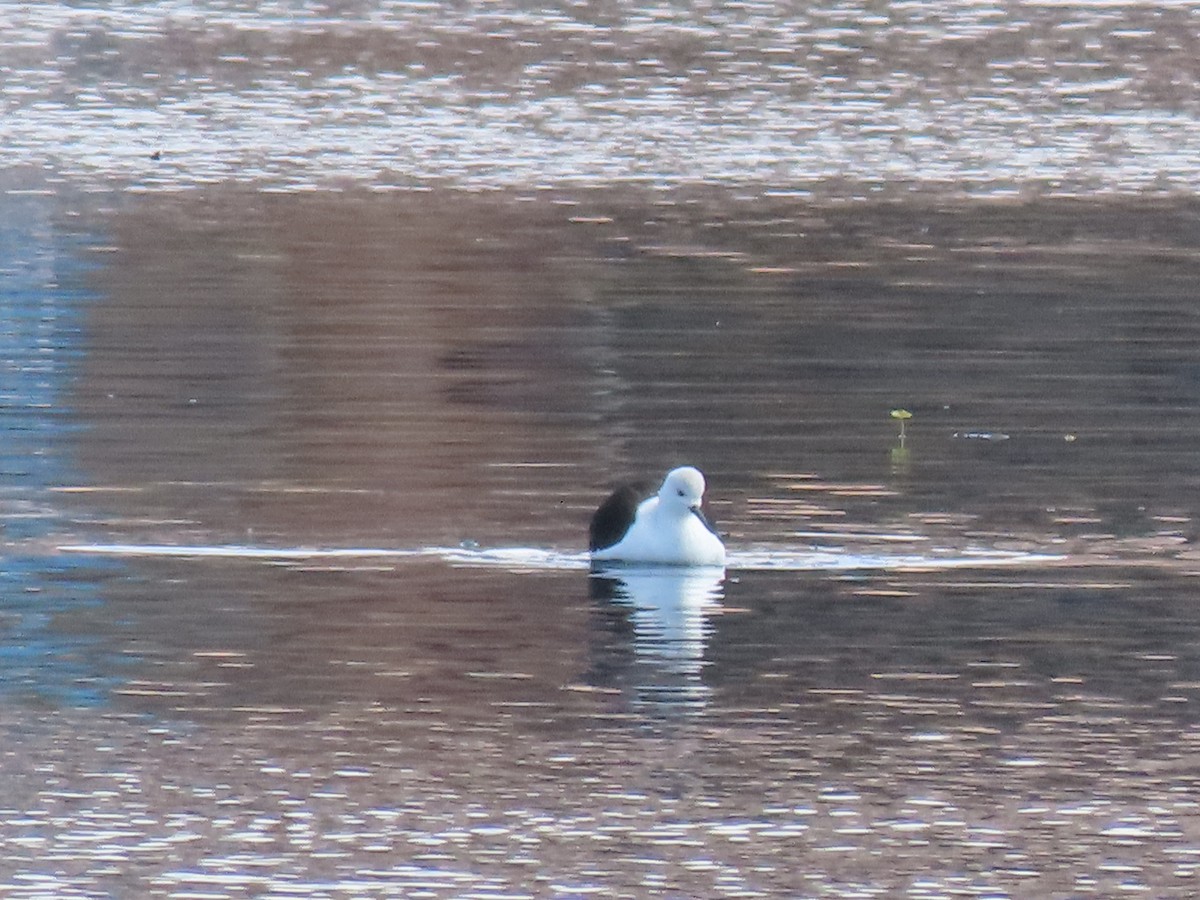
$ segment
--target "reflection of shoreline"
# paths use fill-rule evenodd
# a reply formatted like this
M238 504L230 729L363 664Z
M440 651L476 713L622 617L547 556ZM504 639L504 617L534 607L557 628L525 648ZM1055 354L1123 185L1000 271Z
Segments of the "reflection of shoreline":
M1187 232L1180 212L1061 201L982 217L970 203L934 213L919 202L814 213L807 204L779 197L756 206L724 192L659 207L637 190L474 196L452 191L264 197L238 188L215 188L188 196L145 196L102 219L112 238L93 279L106 295L81 324L87 345L68 395L83 429L74 440L82 484L116 489L62 501L113 524L97 539L390 545L547 544L578 539L587 514L612 480L677 460L703 461L713 480L714 511L743 547L803 538L847 544L859 531L926 535L953 548L968 540L1075 533L1046 509L1070 507L1069 519L1108 518L1120 495L1136 496L1148 514L1113 524L1156 530L1154 515L1190 516L1172 485L1190 478L1192 441L1141 395L1146 389L1191 407L1196 392L1185 367L1149 379L1156 359L1188 360L1193 336L1188 329L1162 344L1139 342L1119 302L1070 290L1077 243L1125 249L1097 263L1096 274L1121 285L1133 271L1162 298L1163 321L1187 320L1186 297L1172 301L1173 279L1143 263L1154 245L1125 242L1129 235ZM1036 235L1038 252L1012 264L1024 287L986 327L966 332L939 292L903 294L916 313L897 316L886 293L862 299L863 320L846 320L842 299L868 270L907 282L928 268L946 288L974 298L1006 263L985 250ZM923 412L921 464L938 475L902 485L878 483L891 428L873 413L885 372L900 372L905 395L935 398L953 383L955 404ZM1064 325L1074 336L1071 356L1041 348L1027 359L943 353L946 346L1037 347L1040 297L1064 292ZM987 419L1002 414L1009 442L950 441L962 409ZM989 407L996 385L1013 376L1012 391L1055 385L1055 402ZM1145 454L1136 437L1167 426L1172 437L1154 456L1156 477L1144 478ZM914 263L899 250L923 239L921 227L955 239ZM766 275L798 257L812 258L820 271L778 281ZM1121 408L1121 428L1102 442L1086 436L1107 433L1112 403ZM780 237L779 222L792 222L804 240ZM1055 223L1087 221L1077 240ZM1088 375L1063 382L1056 373L1065 365ZM718 242L709 225L736 221ZM847 367L805 362L817 357L851 361ZM989 266L955 248L979 248ZM1063 442L1061 420L1081 439Z
M596 656L592 674L596 679L629 691L636 701L666 708L704 706L709 692L702 678L707 641L712 631L708 618L720 605L723 595L724 569L618 568L594 571L588 583L598 619Z
M576 292L574 281L604 281L579 245L591 232L563 231L557 210L441 193L383 198L332 196L263 198L238 191L212 190L203 198L161 198L131 205L112 220L114 248L94 280L110 299L90 311L85 325L90 343L71 397L86 428L78 443L82 482L125 490L74 498L88 512L99 507L108 519L180 522L223 543L271 538L294 543L445 544L487 539L528 521L534 540L578 526L551 501L542 520L529 517L530 466L552 467L541 475L595 468L592 448L607 442L578 439L578 430L595 428L586 410L596 335L588 291ZM173 532L152 527L113 529L110 539L172 542ZM475 473L480 482L462 493L464 473Z

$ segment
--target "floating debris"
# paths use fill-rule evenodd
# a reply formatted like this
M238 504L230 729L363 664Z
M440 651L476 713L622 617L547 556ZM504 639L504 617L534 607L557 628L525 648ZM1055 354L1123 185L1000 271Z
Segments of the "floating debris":
M1010 434L999 432L969 431L971 432L956 432L952 435L953 439L997 442L1010 440Z

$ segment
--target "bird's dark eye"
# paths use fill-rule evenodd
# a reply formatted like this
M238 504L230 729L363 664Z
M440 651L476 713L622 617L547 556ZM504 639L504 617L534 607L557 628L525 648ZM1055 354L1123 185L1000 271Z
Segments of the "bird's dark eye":
M683 497L685 496L685 491L681 489L678 489L677 492L678 496Z

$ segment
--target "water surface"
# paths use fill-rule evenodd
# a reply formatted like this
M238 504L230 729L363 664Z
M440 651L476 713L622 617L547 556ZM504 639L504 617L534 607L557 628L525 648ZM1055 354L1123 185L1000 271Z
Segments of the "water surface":
M145 894L155 896L887 896L1105 896L1142 889L1185 896L1198 864L1192 752L1199 685L1190 499L1198 404L1191 296L1193 206L1125 201L834 207L633 193L274 196L226 190L47 213L11 306L10 455L5 477L6 594L4 884L13 896ZM588 512L615 480L686 461L703 466L732 552L727 573L588 572L581 550ZM902 448L891 409L913 410Z
M1193 193L1196 189L1197 55L1191 41L1200 13L1195 3L1148 4L1137 0L1017 2L855 2L701 4L567 3L533 7L514 1L475 6L357 0L322 6L213 0L185 8L165 2L83 7L43 4L8 11L0 155L9 166L43 167L68 179L114 179L151 189L246 179L292 190L366 183L389 188L451 183L475 186L721 183L850 196L916 188L973 195L1115 192Z
M1194 68L1194 6L1053 3L653 9L597 4L536 11L497 3L476 11L408 4L43 6L7 12L0 86L0 445L0 885L6 897L970 897L1190 896L1200 864L1195 496L1200 394ZM727 572L589 571L582 550L589 512L618 479L698 464L732 554ZM892 409L912 411L902 443Z

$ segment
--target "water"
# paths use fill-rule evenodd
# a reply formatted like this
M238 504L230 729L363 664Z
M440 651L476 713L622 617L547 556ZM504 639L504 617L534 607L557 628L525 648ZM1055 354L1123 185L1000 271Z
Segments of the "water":
M1189 42L1200 13L1195 3L1091 2L829 2L788 5L753 2L691 6L577 2L545 7L503 1L480 8L440 4L351 0L317 7L291 3L117 4L104 8L40 5L6 11L4 116L0 123L0 156L7 164L46 167L69 177L110 177L153 188L249 178L292 189L366 182L382 187L452 183L492 187L512 184L732 182L847 194L922 187L985 194L1036 191L1195 191L1197 57Z
M669 8L489 6L484 12L405 4L35 7L9 10L0 43L0 429L0 886L5 897L973 897L1190 896L1200 863L1195 755L1200 717L1195 506L1200 370L1194 291L1200 258L1200 208L1194 198L1194 6L1020 4ZM728 571L589 570L582 550L589 512L617 479L698 464L731 551Z
M4 793L4 889L15 896L574 896L603 890L620 896L1109 895L1138 888L1186 895L1197 865L1191 755L1199 689L1191 502L1197 404L1190 285L1196 211L1187 203L1047 201L1037 206L911 203L816 209L791 201L598 195L275 195L232 189L63 211L41 199L9 194L34 237L12 236L5 509ZM733 554L725 576L628 571L590 577L581 551L588 512L615 479L688 460L703 466ZM902 450L892 408L912 409Z

